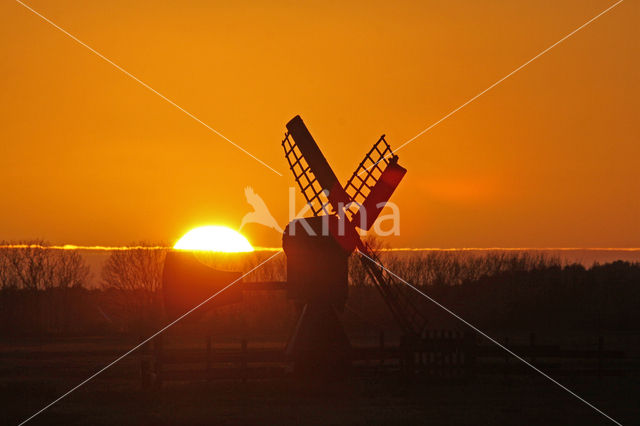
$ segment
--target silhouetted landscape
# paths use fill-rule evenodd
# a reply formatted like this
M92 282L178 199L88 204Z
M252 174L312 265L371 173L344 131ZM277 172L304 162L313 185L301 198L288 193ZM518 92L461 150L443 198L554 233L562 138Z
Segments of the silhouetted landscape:
M567 425L640 424L640 225L639 132L640 2L609 0L545 2L533 1L199 1L109 2L16 0L0 4L0 424L105 425Z
M640 263L618 261L586 267L579 264L565 264L556 257L521 252L473 254L438 252L382 253L385 263L431 297L502 342L518 348L527 348L534 335L538 344L573 350L593 350L604 343L606 350L624 355L623 359L607 360L603 372L572 379L585 394L596 392L600 403L613 406L621 419L633 419L637 412L625 393L637 386L640 346ZM0 251L0 302L2 377L0 387L4 401L13 401L2 414L4 423L16 422L165 324L161 297L163 250L142 249L112 252L104 263L99 288L87 288L89 269L78 252L37 248L5 248ZM468 408L484 421L518 422L508 414L535 408L542 418L568 419L576 417L584 424L601 420L577 404L563 413L558 412L560 406L535 395L548 384L520 367L509 373L489 359L486 369L479 364L475 378L462 380L448 370L424 371L409 381L380 371L367 379L352 377L340 385L329 383L309 387L280 375L266 382L259 372L248 389L242 376L221 376L211 382L189 376L165 384L162 391L133 392L141 388L139 358L135 353L78 395L54 409L44 421L82 423L72 413L89 398L103 408L83 409L82 418L90 423L167 424L174 422L207 422L211 415L221 416L220 423L259 423L270 415L262 404L302 404L280 422L297 423L310 411L319 425L340 418L355 423L366 423L368 409L376 411L376 422L419 421L427 412L432 423L448 423L458 415L452 412L443 417L433 412L434 403L424 404L425 399L445 401L448 393L472 392ZM285 280L283 257L244 281L257 285L246 290L243 302L209 311L197 320L186 319L165 334L164 345L185 353L205 352L205 336L225 351L247 340L250 347L283 347L295 322L295 308L282 291L260 291L259 283ZM349 296L342 317L347 333L356 346L376 346L382 334L390 346L402 336L359 263L351 259L349 275ZM470 332L464 325L424 298L420 305L429 319L427 335L453 338ZM333 398L343 399L346 391L355 411L317 414ZM238 259L217 259L226 265L247 268L262 261L268 253L255 252ZM251 415L240 414L243 404L277 390L283 396L258 403ZM175 418L162 405L170 401L188 411ZM492 406L484 398L500 398L509 388L515 393ZM534 400L532 407L514 402L516 394ZM410 411L402 413L387 406L401 401ZM562 366L550 363L548 369L576 368L564 360ZM580 361L595 373L596 361ZM376 401L388 408L364 408ZM553 389L540 392L565 398ZM481 351L488 343L476 336ZM371 360L356 368L371 369ZM370 381L364 389L358 380ZM122 397L131 400L122 406ZM601 392L605 383L609 392Z
M640 262L619 261L586 267L580 264L565 264L557 257L525 252L511 252L476 254L434 251L427 253L383 253L382 257L392 270L474 324L493 330L584 331L637 331L640 322ZM114 252L108 257L98 278L99 288L88 288L89 269L81 254L73 251L36 248L1 248L0 253L0 281L1 325L5 335L106 335L124 333L136 334L161 326L163 322L161 287L164 250L144 249ZM389 321L387 312L359 263L351 261L349 306L359 308L365 317L382 324ZM261 302L261 298L273 299L274 295L254 290L244 303L253 303L262 309L224 308L230 336L238 332L233 327L241 310L246 322L269 328L268 317L277 325L288 312ZM286 281L283 258L248 276L244 281ZM225 265L247 270L266 259L266 253L256 253ZM424 306L433 322L455 325L448 315L426 302Z

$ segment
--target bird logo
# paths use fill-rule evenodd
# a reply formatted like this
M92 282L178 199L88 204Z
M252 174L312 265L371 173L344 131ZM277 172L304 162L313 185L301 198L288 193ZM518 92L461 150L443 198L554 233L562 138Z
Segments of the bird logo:
M254 223L260 224L269 228L272 228L282 234L283 230L270 212L263 199L254 191L252 187L245 187L244 192L247 203L253 207L254 211L245 214L241 221L240 230L247 224Z

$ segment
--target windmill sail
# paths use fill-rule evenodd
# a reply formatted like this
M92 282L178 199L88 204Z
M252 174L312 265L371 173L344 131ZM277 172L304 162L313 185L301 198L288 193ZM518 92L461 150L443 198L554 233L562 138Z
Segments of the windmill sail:
M286 158L295 180L301 191L314 216L328 215L330 211L330 206L327 194L319 183L313 172L301 152L299 148L288 132L282 142Z
M406 173L405 169L398 164L398 156L393 154L390 146L385 139L383 134L360 163L351 177L347 182L345 189L349 197L354 201L347 210L347 214L354 224L364 230L368 230L377 219L384 206Z
M335 212L345 208L351 201L335 174L302 120L300 116L295 116L287 125L288 133L292 136L295 143L295 147L300 153L300 158L304 158L307 164L307 168L306 173L311 172L316 180L307 184L313 186L317 181L318 186L314 191L316 194L319 190L324 192Z

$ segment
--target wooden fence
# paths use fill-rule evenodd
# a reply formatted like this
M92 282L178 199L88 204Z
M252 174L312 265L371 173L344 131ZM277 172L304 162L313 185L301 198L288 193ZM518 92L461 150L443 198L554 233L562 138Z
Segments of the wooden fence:
M473 334L442 330L431 330L419 341L407 341L392 345L386 344L384 334L380 333L378 346L353 346L352 357L355 374L380 374L389 373L447 379L471 379L478 375L501 375L506 378L527 373L536 374L533 369L491 342L483 342ZM292 362L286 358L283 348L251 347L245 339L236 346L216 345L211 337L207 337L200 348L167 350L161 335L141 348L140 355L141 383L143 388L159 388L164 381L186 381L230 379L245 381L258 378L284 377L292 371ZM539 344L534 333L530 333L528 344L511 344L509 339L503 339L502 344L541 370L558 375L566 374L603 376L625 374L632 368L628 365L608 365L612 363L620 364L626 358L621 351L605 350L602 336L590 349L567 349L557 345Z

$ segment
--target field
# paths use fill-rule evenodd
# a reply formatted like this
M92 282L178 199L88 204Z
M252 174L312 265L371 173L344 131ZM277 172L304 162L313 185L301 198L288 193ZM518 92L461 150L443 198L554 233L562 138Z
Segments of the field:
M605 424L606 419L538 374L490 375L480 374L472 380L447 380L418 376L406 380L399 375L384 372L354 375L341 381L318 383L299 381L288 376L263 380L250 378L245 382L239 379L205 381L204 377L188 382L165 382L161 389L141 390L139 354L133 354L34 419L33 424L149 424L398 424L402 423L455 424L522 424L523 419L535 419L536 424ZM22 339L3 343L0 347L1 370L0 389L3 409L0 421L4 424L15 424L25 419L131 347L136 341L126 338L59 338L55 339ZM640 416L636 395L640 381L637 374L609 376L561 376L556 378L583 397L624 424L633 424Z
M401 332L375 287L367 281L357 263L351 263L348 301L340 318L355 350L353 374L339 380L304 380L293 376L291 362L284 357L283 349L300 313L283 291L265 291L258 283L245 288L243 301L191 316L163 334L163 351L157 352L152 345L137 350L33 419L34 424L390 424L413 423L446 424L519 424L532 421L545 424L603 424L607 419L563 389L475 333L472 345L467 344L471 329L424 298L415 298L429 323L419 347L399 347ZM618 262L586 267L531 253L483 254L428 253L408 256L389 253L384 262L424 291L623 424L633 424L640 416L637 399L640 382L640 311L640 263ZM22 259L12 265L76 265L78 283L69 285L54 267L51 274L23 274L31 269L6 268L0 295L0 376L1 424L18 424L68 391L162 327L160 277L162 256L148 250L112 255L104 267L115 276L153 277L147 288L148 280L109 281L110 274L103 274L103 286L94 290L86 287L86 269L78 256L54 254L38 250L4 251L8 259ZM282 261L255 279L283 281ZM207 337L212 339L212 350L207 353ZM408 368L406 353L413 359Z

